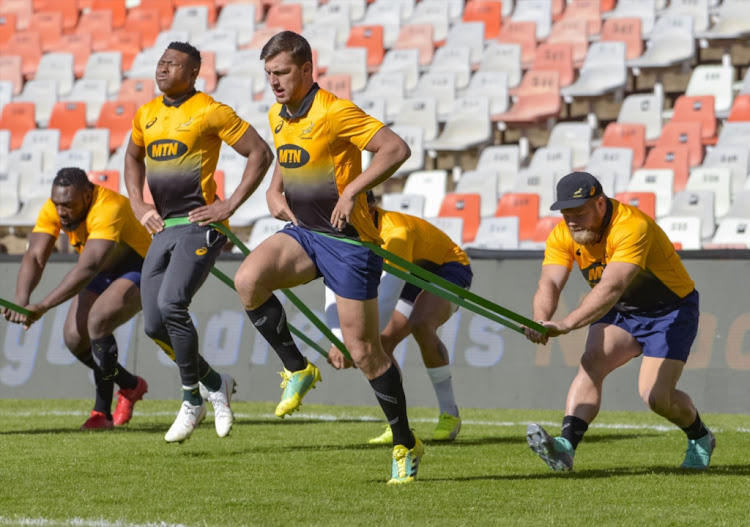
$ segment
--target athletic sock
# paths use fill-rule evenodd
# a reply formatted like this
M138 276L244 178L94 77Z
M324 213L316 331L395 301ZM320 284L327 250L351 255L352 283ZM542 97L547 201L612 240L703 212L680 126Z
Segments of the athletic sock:
M561 436L569 441L575 450L588 428L588 424L583 420L577 417L570 415L568 415L563 418Z
M690 440L696 440L701 438L708 434L708 429L702 421L697 411L696 413L696 417L693 423L687 427L683 428L682 429Z
M273 293L266 302L256 309L246 311L250 320L278 355L286 369L292 372L300 371L306 368L307 362L295 344L291 336L283 307L277 297Z
M183 386L183 400L188 402L194 406L199 406L204 402L200 394L199 386L197 384L193 386Z
M117 373L111 378L120 388L125 389L134 389L137 385L137 377L124 368L121 364L117 363Z
M439 404L440 414L446 413L456 417L459 416L458 408L456 403L452 385L452 379L451 370L449 365L445 365L437 368L427 368L427 372L433 386Z
M222 380L220 374L214 370L209 366L208 372L201 378L201 382L211 391L218 391L221 387Z
M413 448L415 444L414 436L409 428L405 396L399 371L392 361L390 368L382 375L369 381L382 408L393 433L393 445L402 445L409 449Z
M127 389L131 389L137 387L137 378L128 371L117 361L118 357L118 349L115 337L111 334L91 341L92 354L104 378L112 381L122 388Z
M95 399L94 410L102 413L110 420L112 419L111 408L113 399L114 383L113 379L104 379L98 367L95 364L93 368L95 383Z

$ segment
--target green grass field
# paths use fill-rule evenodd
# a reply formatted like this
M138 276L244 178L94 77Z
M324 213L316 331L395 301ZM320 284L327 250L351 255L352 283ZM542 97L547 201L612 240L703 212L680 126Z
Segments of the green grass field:
M461 410L465 427L452 445L426 442L426 452L416 483L397 487L385 485L390 472L390 448L367 445L366 439L383 431L377 407L359 407L304 405L303 412L283 420L273 417L273 403L233 403L238 420L229 438L216 437L211 413L191 439L181 445L167 444L162 439L178 408L178 401L142 401L132 422L127 427L107 432L79 432L91 401L0 400L0 525L67 526L183 525L187 526L290 525L468 525L574 525L619 526L750 525L750 421L747 415L703 415L716 434L718 446L709 471L691 474L679 469L686 441L683 433L650 413L602 412L578 450L574 473L553 473L528 449L525 439L525 423L538 421L557 434L562 411ZM412 408L409 415L419 436L428 438L435 424L435 409Z

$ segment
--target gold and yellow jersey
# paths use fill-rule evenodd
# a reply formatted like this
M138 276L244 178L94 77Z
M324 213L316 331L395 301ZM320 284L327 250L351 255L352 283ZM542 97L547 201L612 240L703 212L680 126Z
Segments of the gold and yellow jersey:
M616 307L621 310L655 309L675 302L693 291L694 285L671 241L655 221L635 207L610 199L611 217L599 243L591 245L580 245L573 240L565 222L560 222L550 234L547 240L543 265L558 264L571 269L576 261L586 281L593 287L600 281L604 269L610 262L625 262L637 265L642 269L627 287Z
M470 265L469 259L466 253L450 239L448 235L424 219L394 211L388 211L377 208L376 224L383 242L382 248L395 254L418 266L429 268L451 262L455 262L465 265Z
M362 172L361 152L384 124L368 115L350 101L338 98L315 84L304 100L299 110L292 116L287 111L286 106L276 103L269 109L269 123L274 135L277 158L283 179L285 197L300 226L312 230L369 241L379 242L378 235L368 211L365 193L359 196L352 213L351 223L341 233L331 226L330 217L343 189Z
M77 253L81 253L88 240L96 239L109 240L129 247L140 256L144 257L151 242L151 237L147 231L136 219L127 198L113 191L96 185L93 191L92 202L85 220L73 232L67 232L70 243ZM54 203L49 198L44 204L40 212L33 232L47 233L57 238L62 228Z
M195 92L183 100L179 100L172 104L166 102L160 96L139 108L133 120L132 139L135 144L145 148L146 179L157 210L162 218L185 217L193 209L215 202L216 196L216 186L214 175L222 141L232 145L239 140L250 125L237 116L233 109L200 92Z

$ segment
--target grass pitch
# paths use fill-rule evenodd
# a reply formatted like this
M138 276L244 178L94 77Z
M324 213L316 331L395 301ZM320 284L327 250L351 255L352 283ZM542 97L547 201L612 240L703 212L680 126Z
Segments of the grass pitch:
M386 486L390 471L390 448L367 445L366 440L382 432L380 408L304 405L302 412L282 420L273 416L274 403L233 403L237 421L229 437L217 438L211 414L187 443L166 445L163 438L179 407L179 401L140 401L132 422L119 430L85 433L77 430L87 416L91 401L7 400L0 400L0 525L105 527L175 525L195 526L286 525L437 525L444 526L529 525L750 526L750 421L747 415L703 415L716 435L718 444L710 470L700 473L679 470L686 442L683 433L651 413L602 412L579 447L574 473L554 473L526 447L525 426L530 421L540 422L556 435L562 411L461 410L465 426L455 443L439 444L428 441L437 418L435 409L410 408L411 424L425 441L426 451L416 483L403 486Z

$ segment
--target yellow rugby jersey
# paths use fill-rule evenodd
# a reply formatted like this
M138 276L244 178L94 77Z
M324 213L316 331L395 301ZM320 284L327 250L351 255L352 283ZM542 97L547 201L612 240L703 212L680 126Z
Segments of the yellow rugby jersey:
M113 191L99 186L95 186L91 205L85 220L74 231L66 233L71 244L77 253L81 253L87 241L91 239L111 240L119 244L127 245L139 255L144 257L152 240L148 232L136 219L127 198ZM43 205L34 228L32 232L40 232L49 234L57 238L62 228L54 203L49 198Z
M384 124L368 115L350 101L338 98L315 84L304 100L298 112L291 116L284 105L277 103L269 109L269 123L273 132L278 161L283 179L285 197L301 227L338 236L343 234L331 226L330 217L343 189L362 172L361 152ZM344 236L369 241L379 242L379 237L368 211L366 196L362 192L355 205L350 223L343 231Z
M615 307L620 310L653 309L668 305L684 297L694 290L694 285L672 243L660 227L648 216L635 207L610 199L611 217L600 242L593 246L580 245L573 240L564 221L555 227L547 239L543 265L560 264L572 270L573 262L577 262L584 277L592 288L598 283L607 264L611 262L626 262L638 265L642 269L629 285Z
M222 141L232 145L239 140L250 125L237 116L232 108L216 101L210 96L200 92L196 92L170 105L160 96L139 108L133 120L132 139L136 145L145 147L146 178L157 210L162 218L183 217L195 208L213 203L216 198L216 186L214 175Z
M386 211L377 207L377 227L383 242L382 248L395 254L421 267L431 267L435 264L440 265L451 262L457 262L464 265L470 265L469 259L466 253L450 239L448 235L424 219L393 211Z

